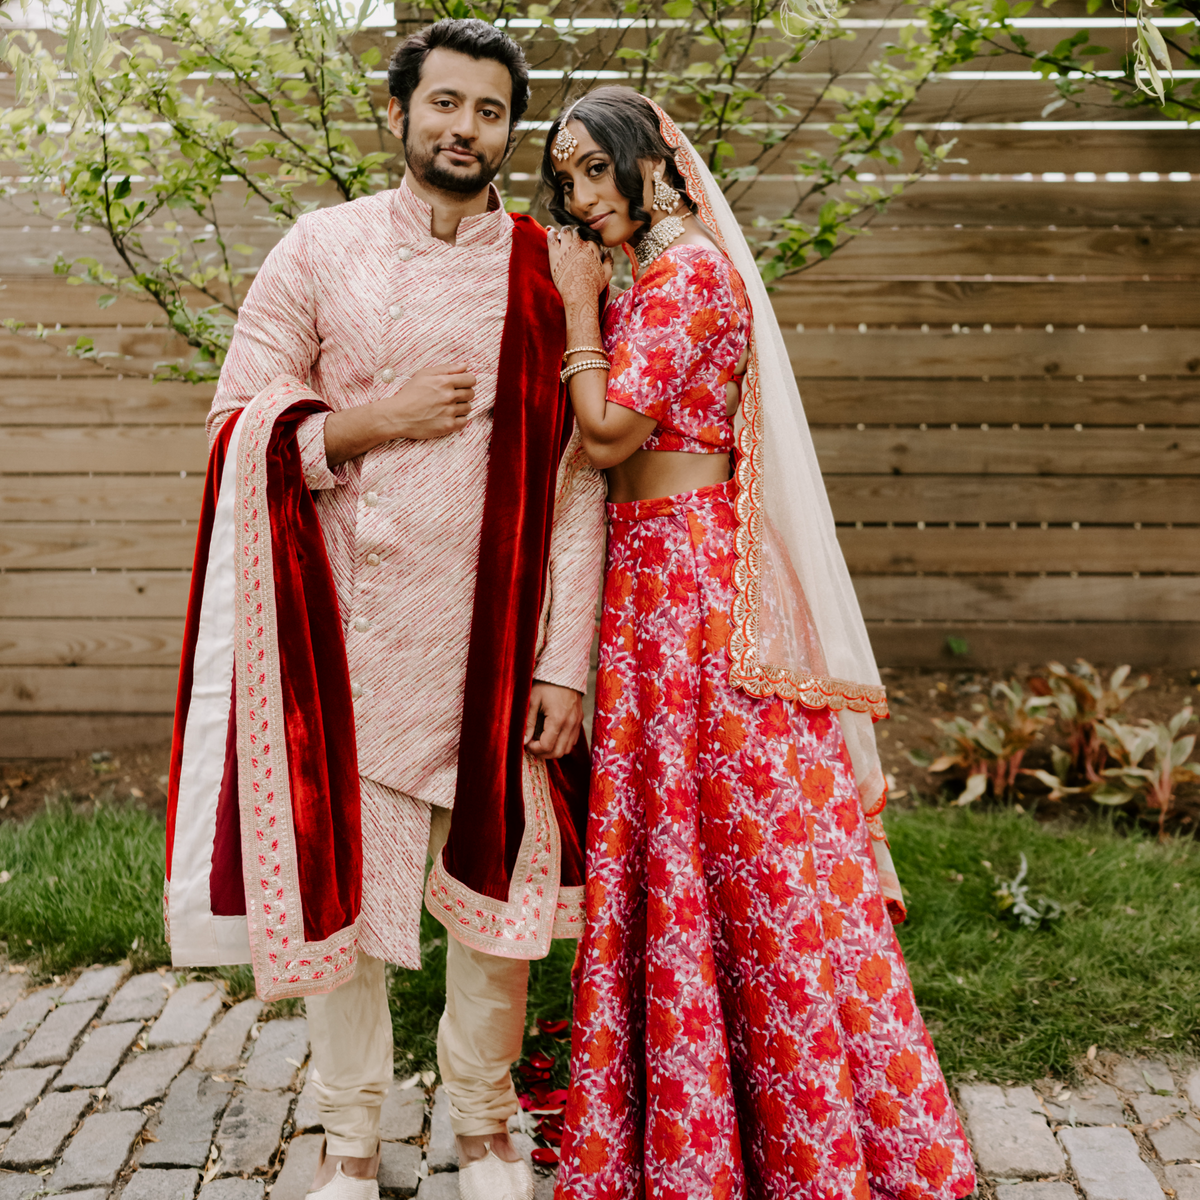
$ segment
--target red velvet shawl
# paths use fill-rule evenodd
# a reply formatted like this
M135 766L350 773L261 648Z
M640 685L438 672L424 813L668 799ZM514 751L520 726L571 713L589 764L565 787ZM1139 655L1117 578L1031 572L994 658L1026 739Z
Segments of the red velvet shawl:
M530 218L515 214L507 307L500 357L468 659L456 792L451 828L442 861L447 874L478 896L507 902L526 826L523 735L535 667L535 652L546 586L558 467L573 428L568 395L559 374L566 343L565 319L559 294L550 275L545 230ZM572 753L547 765L549 789L561 847L561 886L582 886L590 757L582 731Z

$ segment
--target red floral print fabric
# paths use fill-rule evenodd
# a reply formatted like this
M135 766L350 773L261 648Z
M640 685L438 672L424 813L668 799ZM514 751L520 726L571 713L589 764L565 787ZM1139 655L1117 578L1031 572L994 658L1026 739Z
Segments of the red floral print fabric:
M654 418L660 424L641 448L649 450L715 453L734 449L733 426L726 412L726 388L750 339L751 311L740 276L723 255L707 247L685 244L670 247L647 267L635 284L606 308L602 333L611 364L607 400Z
M781 1200L785 1198L955 1200L975 1188L972 1159L924 1024L885 908L840 725L829 713L775 698L755 698L729 686L727 653L735 560L734 483L678 496L609 506L610 533L601 634L587 854L587 914L578 967L569 1094L556 1200Z

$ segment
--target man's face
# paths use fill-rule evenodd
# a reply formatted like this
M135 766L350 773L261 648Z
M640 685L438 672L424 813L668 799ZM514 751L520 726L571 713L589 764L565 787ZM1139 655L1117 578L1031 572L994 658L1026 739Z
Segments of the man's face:
M403 141L407 166L429 188L458 195L476 195L487 187L500 169L508 148L512 82L506 66L489 58L480 60L440 47L426 55L420 79L405 114L394 96L389 103L389 129Z

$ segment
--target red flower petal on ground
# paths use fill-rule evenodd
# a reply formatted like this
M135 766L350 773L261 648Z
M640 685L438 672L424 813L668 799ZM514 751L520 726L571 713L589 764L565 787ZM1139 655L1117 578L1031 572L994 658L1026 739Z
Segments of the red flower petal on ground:
M559 1155L557 1150L549 1147L536 1147L531 1152L531 1158L533 1162L540 1165L553 1166L559 1162Z
M810 1048L814 1057L821 1061L836 1059L841 1053L841 1043L836 1030L832 1024L828 1024L813 1034L810 1043Z
M853 1133L847 1130L837 1137L832 1143L830 1157L830 1162L833 1167L840 1169L855 1166L859 1159L859 1148Z
M862 890L863 876L863 869L851 859L847 858L836 864L829 877L829 887L844 904L849 905L855 900Z
M948 1175L953 1165L954 1157L951 1148L942 1143L935 1142L921 1150L916 1161L916 1169L920 1175L928 1181L931 1187L939 1188Z
M801 785L803 794L818 811L823 810L833 794L834 784L834 775L832 770L824 764L818 764L809 768L802 780Z
M940 1119L947 1108L949 1102L945 1089L939 1084L934 1084L922 1094L922 1105L926 1113L935 1120Z
M885 1071L885 1077L902 1096L908 1097L922 1081L922 1071L920 1059L912 1050L905 1049L892 1057Z
M871 1012L869 1007L857 998L850 997L842 1001L839 1007L839 1013L843 1027L848 1033L857 1034L869 1032L871 1027Z
M858 984L872 1001L878 1002L889 989L892 981L890 964L881 954L875 954L860 966L855 978Z
M895 1128L899 1126L903 1106L900 1101L889 1096L886 1092L877 1091L868 1104L867 1111L872 1122L881 1129Z

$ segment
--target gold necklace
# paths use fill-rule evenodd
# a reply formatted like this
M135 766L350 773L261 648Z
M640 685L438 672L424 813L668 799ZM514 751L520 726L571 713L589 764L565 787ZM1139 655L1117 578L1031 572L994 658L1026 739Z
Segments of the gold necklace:
M639 270L643 270L669 246L679 239L685 231L683 219L676 216L668 216L652 226L634 248Z

